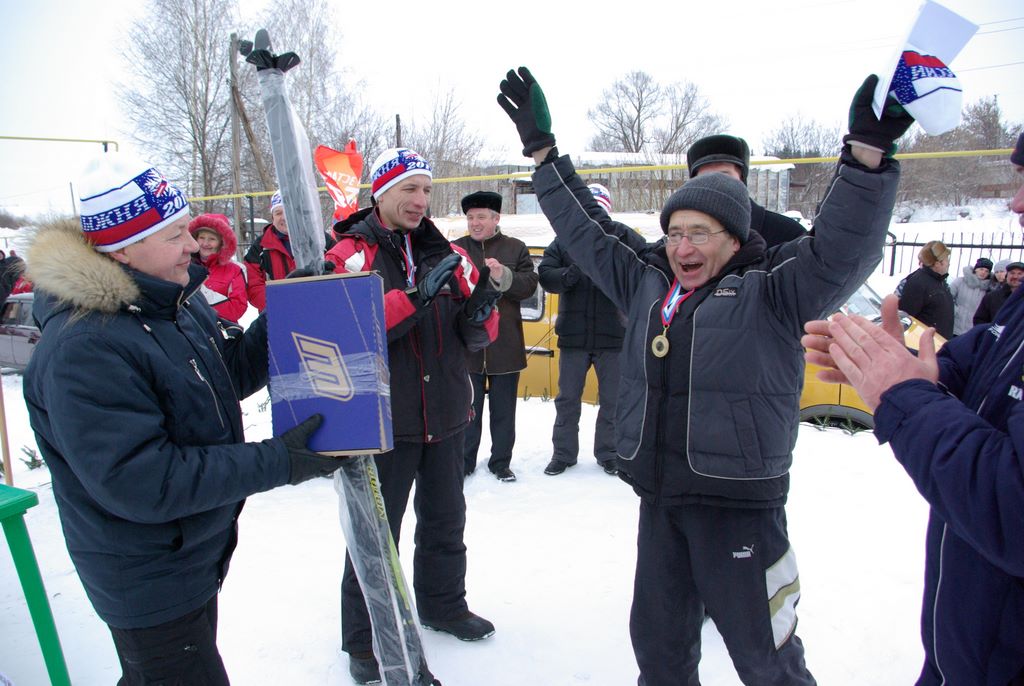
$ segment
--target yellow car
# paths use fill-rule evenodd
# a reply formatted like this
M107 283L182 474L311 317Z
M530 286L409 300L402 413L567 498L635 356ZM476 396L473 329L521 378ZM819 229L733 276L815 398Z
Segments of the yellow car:
M558 350L555 326L558 310L558 295L546 292L538 285L536 293L529 299L522 301L521 308L528 365L519 377L519 397L549 399L554 398L558 391ZM816 378L817 366L806 365L803 391L800 400L800 420L825 425L839 426L853 430L873 428L873 416L854 389L846 385L825 383ZM880 309L882 298L865 283L849 300L842 309L846 314L857 314L874 321L880 321ZM901 313L909 346L916 348L917 341L924 328L918 321ZM583 396L584 402L597 404L597 383L593 368L588 374ZM543 256L543 247L530 247L531 256L536 267ZM935 344L940 345L943 341L937 335Z

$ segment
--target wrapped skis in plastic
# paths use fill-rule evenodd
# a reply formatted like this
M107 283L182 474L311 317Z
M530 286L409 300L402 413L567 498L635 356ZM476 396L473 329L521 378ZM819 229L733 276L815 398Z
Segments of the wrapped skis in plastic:
M321 274L325 242L323 223L308 137L290 102L285 81L285 72L299 64L300 60L293 52L275 56L271 51L269 35L265 29L260 29L246 57L256 66L277 176L289 230L290 244L297 268L310 268L314 274ZM245 54L247 43L241 48Z
M372 455L359 455L346 459L341 469L335 473L334 484L339 496L339 510L342 529L349 546L349 554L365 600L373 629L372 633L373 651L377 658L383 682L389 686L439 686L428 670L420 638L420 629L389 526L379 486L374 459Z
M373 646L384 684L388 686L440 686L427 669L415 614L398 558L380 491L373 456L358 455L344 460L343 465L335 474L335 485L340 497L340 517L348 548L371 618ZM240 50L249 62L256 65L277 173L289 229L290 242L297 268L310 269L314 275L323 272L324 231L308 138L290 103L285 82L285 72L299 64L300 58L293 53L273 54L267 30L260 29L253 42L241 41Z

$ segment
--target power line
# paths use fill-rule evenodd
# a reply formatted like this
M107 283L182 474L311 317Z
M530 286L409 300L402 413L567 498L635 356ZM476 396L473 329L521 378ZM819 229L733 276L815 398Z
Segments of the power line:
M1019 17L1015 18L980 23L979 26L986 26L994 24L1006 23L1014 21L1019 21L1024 20L1024 17Z
M1015 27L1003 29L999 29L988 31L982 31L977 33L976 35L987 35L1000 33L1005 32L1016 31L1024 29L1024 25L1019 27Z
M988 69L992 69L1010 66L1023 65L1024 61L1017 61L1019 62L1014 62L995 65L990 65L978 67L961 69L956 70L958 73L976 71Z

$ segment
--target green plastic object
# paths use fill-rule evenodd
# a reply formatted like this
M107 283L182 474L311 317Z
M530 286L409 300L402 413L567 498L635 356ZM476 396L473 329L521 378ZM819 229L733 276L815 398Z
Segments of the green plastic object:
M28 509L38 504L38 497L34 492L0 484L0 519L25 597L44 659L51 684L55 686L70 686L70 679L48 599L23 516Z

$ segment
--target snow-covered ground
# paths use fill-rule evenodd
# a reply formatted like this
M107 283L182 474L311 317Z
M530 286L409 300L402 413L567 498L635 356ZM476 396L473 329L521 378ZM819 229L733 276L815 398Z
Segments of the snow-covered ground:
M603 473L590 456L595 408L584 406L580 465L555 478L541 473L549 458L554 405L536 398L519 402L514 467L520 480L505 485L481 470L467 480L469 569L467 582L470 607L496 624L496 636L480 643L462 643L446 635L424 632L430 666L445 686L623 686L637 681L628 632L638 499L624 483ZM797 447L788 512L791 536L800 563L802 594L798 632L806 645L808 665L821 684L912 684L923 658L917 635L927 508L885 446L880 448L871 434L802 426ZM322 479L250 497L240 520L241 537L221 597L219 644L234 684L349 685L346 655L339 650L339 590L344 544L338 521L338 500L330 480ZM88 603L64 544L46 468L28 471L21 447L35 448L21 395L21 376L6 373L3 384L16 486L36 491L41 503L25 515L74 684L87 686L115 684L120 672L109 634ZM0 546L0 670L16 686L47 684L45 669L7 546ZM702 684L716 686L739 684L721 640L711 625L705 627ZM270 435L270 412L258 409L263 394L246 400L247 438L256 441ZM400 548L410 574L412 520L410 513Z
M480 643L462 643L444 634L424 633L430 666L445 686L626 686L637 679L628 633L638 500L624 483L603 473L590 456L596 407L583 406L580 465L555 478L541 473L551 454L552 403L535 398L519 402L513 467L520 480L501 484L482 469L467 480L469 570L467 582L470 608L496 623L496 636ZM872 434L800 426L788 510L790 531L802 574L798 632L806 646L808 666L821 684L894 686L912 683L920 670L919 615L927 507L885 446L878 446ZM250 497L240 520L241 537L220 600L219 645L234 684L349 685L346 655L340 652L339 589L344 550L333 483L323 479ZM46 468L27 470L22 447L36 449L21 394L21 376L7 373L2 377L15 486L35 490L41 503L25 515L74 684L88 686L114 684L120 673L109 634L90 606L65 548ZM0 676L19 686L47 684L43 662L7 547L0 548ZM971 219L953 221L938 211L921 223L893 224L892 232L930 239L951 231L968 233L1010 231L1019 244L1018 222L999 202L972 208ZM701 682L707 686L739 684L722 641L710 623L704 630ZM532 245L545 245L552 235L543 217L505 215L504 230ZM263 393L245 401L248 440L260 440L272 434ZM661 235L657 214L614 215L653 240ZM400 549L410 574L413 516L411 507ZM452 238L464 234L464 217L435 220ZM877 272L871 282L880 293L889 292L897 279ZM490 447L485 430L481 462Z

